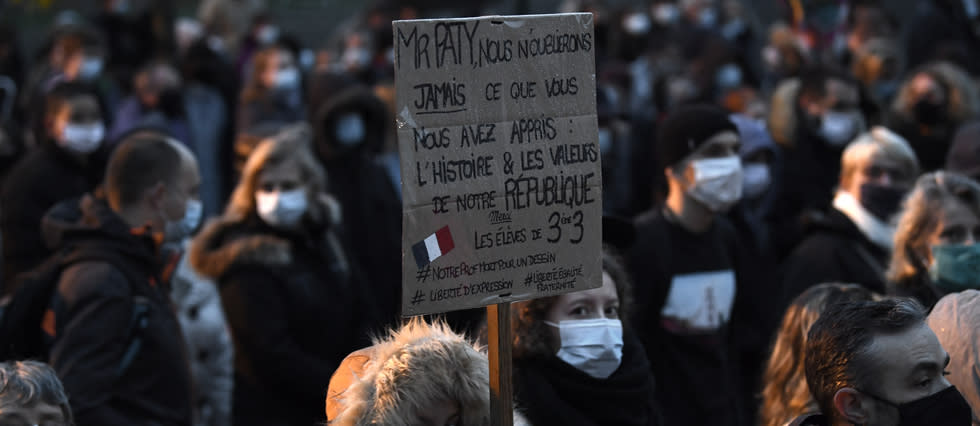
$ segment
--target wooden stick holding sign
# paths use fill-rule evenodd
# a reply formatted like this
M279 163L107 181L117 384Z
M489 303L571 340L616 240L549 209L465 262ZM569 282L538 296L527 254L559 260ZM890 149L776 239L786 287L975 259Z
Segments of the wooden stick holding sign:
M511 302L506 302L487 306L488 336L488 352L490 376L490 392L491 426L513 426L513 390L512 357Z
M409 316L488 306L493 417L494 425L512 425L512 403L510 302L590 289L601 285L601 166L597 132L593 15L586 13L399 21L393 22L396 87L396 118L402 180L403 218L403 314Z

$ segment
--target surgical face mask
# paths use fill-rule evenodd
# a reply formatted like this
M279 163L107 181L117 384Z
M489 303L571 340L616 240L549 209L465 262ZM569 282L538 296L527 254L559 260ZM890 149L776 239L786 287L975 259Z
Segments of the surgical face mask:
M620 366L622 359L623 337L622 322L617 319L589 319L587 320L574 320L562 321L558 324L545 321L546 324L559 329L561 345L556 357L592 377L599 379L605 379L611 376Z
M680 17L680 12L677 6L671 3L661 3L653 8L652 14L655 21L663 26L670 26L677 22Z
M860 392L880 402L897 409L899 414L899 421L898 426L925 425L936 426L968 426L972 424L972 410L966 401L953 385L932 395L902 404L898 404L864 391Z
M284 69L278 71L276 77L276 87L280 89L294 89L298 87L300 83L300 76L297 69L292 67Z
M651 27L651 21L648 15L644 13L632 13L624 18L622 25L624 30L629 34L636 36L648 33Z
M741 162L737 156L730 156L722 158L714 158L695 160L691 164L694 170L694 183L688 190L688 194L693 198L704 205L713 212L723 212L739 201L742 196L742 184L743 180Z
M717 24L718 16L717 11L713 8L705 8L700 11L698 15L698 24L703 28L713 28Z
M840 147L850 142L857 132L858 123L853 113L831 111L824 114L822 118L819 133L828 144L835 147Z
M738 65L730 63L720 67L716 73L716 84L720 90L726 90L735 88L741 85L743 76L742 77L742 72Z
M899 188L869 183L864 183L859 187L860 195L860 204L870 213L883 222L887 222L899 211L902 201L907 190L903 188Z
M933 261L929 269L930 278L935 286L947 292L957 292L969 289L980 289L980 243L966 245L952 244L937 245L931 248Z
M360 47L353 47L345 50L342 60L347 66L355 68L366 68L370 63L371 59L371 55L368 49Z
M770 186L771 182L771 176L770 167L765 164L754 163L743 166L743 186L744 197L748 199L756 199L762 196Z
M164 236L164 240L168 242L179 242L191 235L200 223L203 215L203 206L201 200L192 199L188 199L185 209L185 213L182 219L165 222Z
M604 155L611 151L613 144L613 137L612 130L603 126L598 129L598 141L600 153Z
M337 141L340 145L349 147L361 144L364 140L366 133L366 127L363 119L360 114L354 113L349 113L339 118L336 123L336 137Z
M297 226L308 209L308 203L305 188L298 188L287 191L259 191L255 194L257 215L266 223L271 226L285 228L293 228Z
M102 71L103 63L102 59L98 57L88 57L83 60L78 72L78 78L84 81L91 81L96 79Z
M81 124L67 123L63 129L60 140L58 141L60 146L73 153L78 154L88 154L93 152L99 148L104 137L105 130L104 125L100 122L88 124Z
M256 33L256 39L259 43L264 44L270 44L276 41L277 37L278 39L279 32L277 27L269 25L265 25L259 29Z

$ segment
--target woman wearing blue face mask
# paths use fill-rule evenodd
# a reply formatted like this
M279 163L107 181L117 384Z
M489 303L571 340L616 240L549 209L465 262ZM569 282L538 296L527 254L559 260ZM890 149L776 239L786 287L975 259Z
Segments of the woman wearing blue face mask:
M195 240L191 250L190 262L201 275L214 280L218 284L235 346L235 363L233 423L239 425L289 425L323 423L323 388L339 364L349 352L367 345L368 329L375 323L372 305L367 303L353 266L337 235L339 228L339 208L325 192L325 173L312 154L309 129L303 124L286 129L258 146L247 161L241 179L223 216L210 223Z
M655 425L661 424L660 413L654 398L654 380L641 343L625 321L629 295L628 275L608 249L603 252L603 284L600 288L524 302L514 306L514 384L516 405L533 425L539 425Z
M920 177L905 203L895 235L895 245L888 275L889 283L888 293L892 295L914 297L930 309L944 295L970 289L980 289L980 186L975 181L958 174L942 171L924 175Z

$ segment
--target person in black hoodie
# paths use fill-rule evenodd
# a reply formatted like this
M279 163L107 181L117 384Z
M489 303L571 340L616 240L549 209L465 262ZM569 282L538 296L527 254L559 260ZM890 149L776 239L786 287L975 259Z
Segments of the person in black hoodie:
M754 284L741 278L746 270L739 260L740 246L735 230L721 215L742 197L742 169L738 154L739 138L736 127L725 112L716 107L698 105L677 110L662 123L657 143L658 165L669 185L667 202L635 218L636 242L626 257L635 285L636 304L631 319L645 348L658 384L656 393L666 425L738 425L744 423L745 408L739 385L738 351L735 346L735 329L753 323L750 315L768 311L761 307L755 309L742 304L766 299L750 295Z
M102 113L94 91L78 83L61 83L47 95L44 123L46 141L19 161L6 178L0 197L0 232L3 238L4 293L13 292L13 278L41 263L51 253L41 240L41 220L47 210L60 201L79 196L94 189L102 177L105 162L101 147L105 130Z
M202 276L214 280L218 285L235 346L235 386L233 398L233 424L242 426L307 425L323 421L326 386L335 370L348 353L370 344L368 329L377 324L373 305L368 299L338 235L340 224L340 206L325 191L326 175L312 154L310 130L306 125L294 125L258 145L246 163L242 177L223 216L210 222L192 243L189 262Z
M516 405L533 425L557 424L576 426L620 425L659 426L662 422L654 394L654 379L642 344L624 314L629 311L630 287L628 275L622 265L608 248L604 248L602 257L603 271L601 288L533 300L516 304L513 309L514 345L514 381Z
M175 140L160 137L138 136L123 142L110 159L106 172L105 198L87 194L79 200L70 200L57 204L44 219L43 231L49 246L67 255L91 256L93 260L78 261L62 270L49 312L41 325L50 345L50 362L70 395L77 426L153 424L172 426L192 425L192 390L189 366L180 327L169 298L167 271L172 261L160 251L160 242L182 231L200 180L194 155Z
M783 301L787 307L791 300L813 285L828 282L858 283L881 295L885 292L885 271L888 266L895 228L891 217L899 212L901 201L913 184L919 169L915 154L904 139L883 127L875 127L870 132L859 137L847 147L841 161L840 187L833 201L833 208L812 225L805 240L793 251L783 266Z
M330 190L342 206L345 223L341 236L375 292L379 296L380 310L393 324L400 310L401 298L401 271L395 266L401 263L401 205L399 197L400 189L392 184L378 158L388 134L386 124L391 118L384 104L368 87L356 86L330 94L330 77L321 77L315 84L312 99L317 107L313 112L314 140L317 155L329 174L333 183Z

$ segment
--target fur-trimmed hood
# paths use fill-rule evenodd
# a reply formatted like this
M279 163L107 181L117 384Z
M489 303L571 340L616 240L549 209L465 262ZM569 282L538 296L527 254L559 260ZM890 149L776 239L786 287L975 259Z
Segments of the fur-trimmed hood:
M454 400L459 403L461 426L484 426L490 424L489 381L489 369L487 357L480 348L454 332L444 323L429 324L416 318L384 339L376 340L374 346L353 353L345 359L331 380L326 403L328 419L331 425L355 426L375 425L408 426L420 423L417 416L434 402L446 399Z
M270 232L256 232L254 228L260 221L257 217L237 218L226 214L210 221L193 240L188 255L189 262L196 272L208 279L217 280L234 266L246 265L283 266L291 264L293 259L291 244L286 237ZM324 195L320 197L319 207L325 212L328 230L341 223L341 208L333 197ZM331 235L328 241L332 244L336 244L336 238Z

